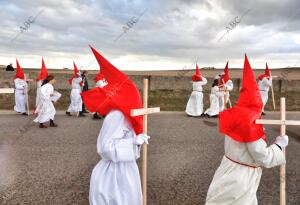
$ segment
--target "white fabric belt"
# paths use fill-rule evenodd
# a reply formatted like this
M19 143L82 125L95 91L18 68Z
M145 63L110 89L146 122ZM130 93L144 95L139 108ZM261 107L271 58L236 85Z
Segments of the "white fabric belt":
M204 92L202 91L194 90L192 91L199 92Z

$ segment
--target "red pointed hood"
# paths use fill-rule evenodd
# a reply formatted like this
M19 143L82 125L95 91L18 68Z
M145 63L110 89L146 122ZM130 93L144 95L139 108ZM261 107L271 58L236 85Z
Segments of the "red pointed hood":
M23 79L25 78L23 71L20 65L19 64L18 60L16 58L16 64L17 68L16 69L16 73L14 77L14 79L18 78Z
M101 55L92 47L91 48L97 60L103 74L108 83L108 85L102 88L98 87L82 93L83 100L86 107L92 112L97 112L103 115L107 115L111 110L116 109L122 112L131 123L132 126L136 133L137 134L142 133L142 116L138 116L134 117L130 116L130 111L133 109L139 109L143 107L141 98L140 94L138 90L132 81L128 79L128 77L115 67Z
M270 71L268 67L267 62L266 64L265 73L259 76L259 80L262 80L264 77L269 78L271 76Z
M236 105L231 108L224 111L220 113L219 118L219 126L220 132L227 135L233 139L240 142L252 142L262 138L266 140L262 125L255 124L255 119L260 119L263 105L261 97L255 78L253 71L249 63L246 54L245 56L244 66L243 73L242 88L240 91L240 95Z
M42 57L42 66L41 71L39 75L36 79L37 81L46 79L48 75L48 73L47 69L45 65L44 59Z
M73 77L71 77L68 81L69 81L69 84L73 84L72 83L73 78L78 78L79 76L79 71L74 61L73 60L74 69L74 73Z
M98 80L103 80L104 79L104 75L102 74L101 69L96 76L95 75L94 82L100 81Z
M224 73L221 77L219 81L219 84L222 85L226 83L229 79L229 75L228 60L224 69Z
M200 70L197 64L196 65L196 75L195 73L192 77L192 81L196 82L197 81L201 81L202 79L201 75Z

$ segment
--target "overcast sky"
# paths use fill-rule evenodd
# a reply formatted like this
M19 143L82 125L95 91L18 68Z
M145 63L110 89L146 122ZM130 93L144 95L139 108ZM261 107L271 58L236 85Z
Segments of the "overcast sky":
M229 59L229 67L242 67L244 54L247 53L253 68L264 68L265 62L272 68L300 65L300 0L294 0L154 0L14 0L0 0L0 28L0 65L6 65L12 61L15 66L15 57L19 59L22 67L29 67L40 68L42 55L48 68L55 68L72 67L73 60L84 69L99 69L87 44L92 45L110 61L120 69L125 70L134 70L181 69L192 64L197 58L199 67L214 67L223 68ZM140 19L115 42L116 38L124 32L123 27L134 17ZM20 26L24 26L24 22L33 19L37 14L35 21L24 31L20 34ZM235 25L229 26L231 21L236 21Z

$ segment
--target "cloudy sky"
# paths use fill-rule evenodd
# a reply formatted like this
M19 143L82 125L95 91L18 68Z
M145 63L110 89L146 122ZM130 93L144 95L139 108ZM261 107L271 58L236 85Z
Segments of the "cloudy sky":
M223 68L229 59L229 67L242 67L244 53L246 52L253 67L262 68L267 60L270 67L274 68L300 65L300 0L294 0L163 0L56 0L0 0L0 28L0 65L6 65L11 62L15 63L15 57L19 59L22 67L30 67L39 68L41 64L41 57L44 57L48 68L55 68L72 67L73 59L81 69L99 69L88 46L92 45L117 67L123 70L136 70L181 69L185 66L189 66L198 59L199 66ZM124 28L131 19L138 21L124 32ZM20 25L26 29L21 33ZM29 21L33 23L24 23Z

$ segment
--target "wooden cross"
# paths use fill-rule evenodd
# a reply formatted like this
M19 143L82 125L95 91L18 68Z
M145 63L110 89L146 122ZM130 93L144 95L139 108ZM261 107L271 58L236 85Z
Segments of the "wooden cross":
M27 114L30 115L29 109L30 111L29 104L29 98L28 94L29 88L29 83L25 89L25 96L27 107ZM34 82L32 81L34 80L29 78L29 74L28 73L28 77L27 79L27 74L24 74L24 80L27 82Z
M286 120L286 109L285 98L281 98L280 101L280 109L281 119L279 120L268 120L260 119L256 120L256 124L260 124L277 125L281 125L280 134L282 136L286 134L286 125L300 125L300 121L290 120ZM286 205L286 165L284 164L280 166L280 205ZM282 150L285 156L285 148L282 148Z
M147 118L148 114L156 113L160 112L160 107L150 108L148 108L148 79L144 79L143 96L143 107L145 108L139 109L135 109L131 110L131 116L138 116L143 115L143 133L147 134ZM143 159L142 164L142 179L143 197L143 201L142 205L146 205L147 203L147 144L143 144L143 151L142 155Z
M226 111L227 107L226 94L225 96L224 94L224 108ZM224 89L220 89L223 91L227 93L231 92L224 87ZM232 107L232 106L230 98L228 96L228 102L230 106L231 109ZM222 79L222 84L223 82L222 86L226 86L225 85L224 79Z

